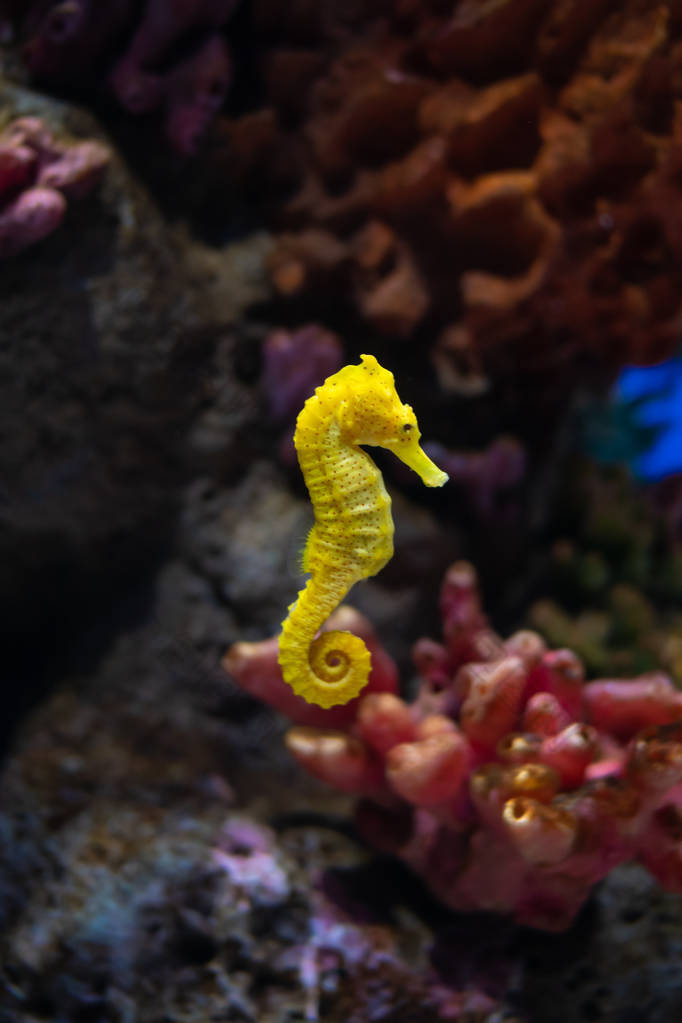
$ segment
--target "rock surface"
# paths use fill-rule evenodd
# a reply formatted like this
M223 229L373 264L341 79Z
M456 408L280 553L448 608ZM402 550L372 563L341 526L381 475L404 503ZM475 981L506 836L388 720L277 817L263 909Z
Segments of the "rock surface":
M368 868L366 854L345 832L345 803L305 783L281 752L277 723L259 705L234 691L225 675L207 669L190 645L167 633L168 609L182 583L179 572L169 570L161 583L155 623L121 637L94 676L69 680L29 721L3 774L0 819L0 1017L4 1023L81 1018L94 1011L101 1020L132 1018L139 1020L228 1018L263 1023L291 1018L368 1021L456 1019L467 1008L470 1019L485 1020L496 1004L495 993L461 991L429 964L429 926L383 881L379 898L362 898L362 875Z
M53 657L63 638L87 628L91 606L101 607L118 587L160 556L172 533L182 484L195 470L197 437L189 434L201 424L212 398L211 385L232 346L236 320L247 305L268 293L262 265L268 239L259 235L219 253L195 244L163 221L148 194L131 178L122 160L114 155L98 193L70 207L59 232L3 264L0 309L0 477L3 487L0 496L0 611L9 636L8 664L16 658L19 677ZM90 115L3 83L0 102L10 116L38 115L57 136L102 138ZM230 415L223 415L218 445L223 466L236 464L240 432L253 420L255 404L234 383Z
M203 1023L210 1018L277 1023L294 1018L350 1023L435 1023L439 1020L497 1023L556 1019L562 1023L594 1023L597 1019L670 1021L679 1015L680 897L661 893L637 867L620 868L607 880L571 930L564 935L539 937L493 916L458 915L439 908L412 879L389 861L370 859L348 828L348 801L305 779L282 753L280 722L240 693L177 635L178 592L194 593L193 613L179 614L185 624L211 619L190 575L170 567L161 581L151 623L120 637L94 674L70 678L26 723L0 779L0 1019L5 1023L43 1023L57 1019L137 1020L153 1023L172 1017Z

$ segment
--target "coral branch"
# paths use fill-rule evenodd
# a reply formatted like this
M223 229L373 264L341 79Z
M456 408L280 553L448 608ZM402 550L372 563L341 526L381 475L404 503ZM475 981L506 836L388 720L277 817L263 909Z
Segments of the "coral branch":
M381 787L382 773L380 764L372 759L366 747L357 739L342 732L300 726L289 730L286 739L287 747L298 762L317 778L333 785L342 791L358 794L372 792Z
M471 759L471 750L464 736L455 729L429 735L414 742L401 743L388 751L386 758L386 777L392 788L408 802L418 806L433 806L454 799L466 776Z
M662 725L682 716L682 693L676 690L668 677L661 673L654 673L626 682L619 680L601 680L589 683L585 686L584 693L585 706L588 719L599 729L607 728L618 739L628 739L640 729L650 725Z

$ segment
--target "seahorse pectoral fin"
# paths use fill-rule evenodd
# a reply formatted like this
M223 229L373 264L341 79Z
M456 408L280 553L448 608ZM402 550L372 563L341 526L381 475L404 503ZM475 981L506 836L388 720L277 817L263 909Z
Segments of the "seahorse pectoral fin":
M424 484L429 487L441 487L449 480L448 474L441 470L426 454L417 442L406 443L402 442L391 446L390 450L394 452L401 461L418 474Z

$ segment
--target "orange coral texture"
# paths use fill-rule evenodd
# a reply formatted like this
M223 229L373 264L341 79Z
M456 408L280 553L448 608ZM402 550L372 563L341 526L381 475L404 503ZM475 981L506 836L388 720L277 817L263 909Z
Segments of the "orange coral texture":
M273 173L288 153L287 173L299 186L283 212L283 228L270 264L274 283L284 297L337 295L380 333L409 339L422 328L438 338L433 354L443 385L457 391L481 373L578 371L603 375L626 363L662 358L676 343L680 328L682 279L682 5L678 2L586 0L462 0L457 4L411 0L344 6L344 25L322 24L307 0L298 0L285 15L263 0L255 6L261 26L287 40L266 58L271 107L223 125L241 171L269 162Z

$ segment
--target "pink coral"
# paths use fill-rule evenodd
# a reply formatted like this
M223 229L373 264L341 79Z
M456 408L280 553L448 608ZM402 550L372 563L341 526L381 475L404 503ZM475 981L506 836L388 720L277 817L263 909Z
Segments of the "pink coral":
M280 329L272 331L266 338L263 349L263 364L262 385L272 418L286 428L279 445L280 456L286 464L296 464L296 454L293 442L293 429L297 415L314 390L343 365L343 347L337 335L319 325L312 323L291 331Z
M504 641L492 630L482 610L472 567L460 562L448 571L441 592L443 643L420 639L413 654L422 684L412 705L398 697L394 678L364 694L341 713L295 706L282 698L282 682L275 660L276 640L233 648L224 663L239 683L301 722L287 733L287 747L304 768L331 785L364 797L356 810L359 829L374 846L397 855L423 877L433 892L454 909L509 912L521 923L556 931L569 925L595 883L619 863L638 858L666 888L682 892L682 697L665 675L658 673L633 680L598 680L585 683L581 661L569 650L549 650L540 636L523 630ZM374 642L374 669L380 676L386 655Z
M480 516L491 517L494 513L500 492L519 485L524 479L527 469L526 453L521 443L512 437L502 435L494 440L485 450L478 452L466 452L452 451L435 442L426 445L427 452L440 468L446 471L455 484L466 490L474 507Z
M223 102L231 81L231 59L222 31L232 14L238 0L148 0L141 6L130 1L102 5L89 0L70 0L66 2L33 2L18 22L25 60L30 71L41 81L86 83L101 75L102 62L118 47L120 55L114 59L107 82L121 105L136 114L159 110L163 112L167 134L176 149L185 154L193 151L202 133ZM176 50L185 54L182 58L175 57Z
M281 329L268 334L264 346L264 363L263 384L272 416L278 421L286 423L294 420L303 404L317 386L341 367L343 360L343 348L338 336L316 324L308 324L292 332Z
M61 222L67 207L67 199L83 198L96 184L109 160L109 149L99 142L91 141L69 144L56 141L43 121L35 117L24 117L11 122L0 137L0 258L14 255L52 233Z

